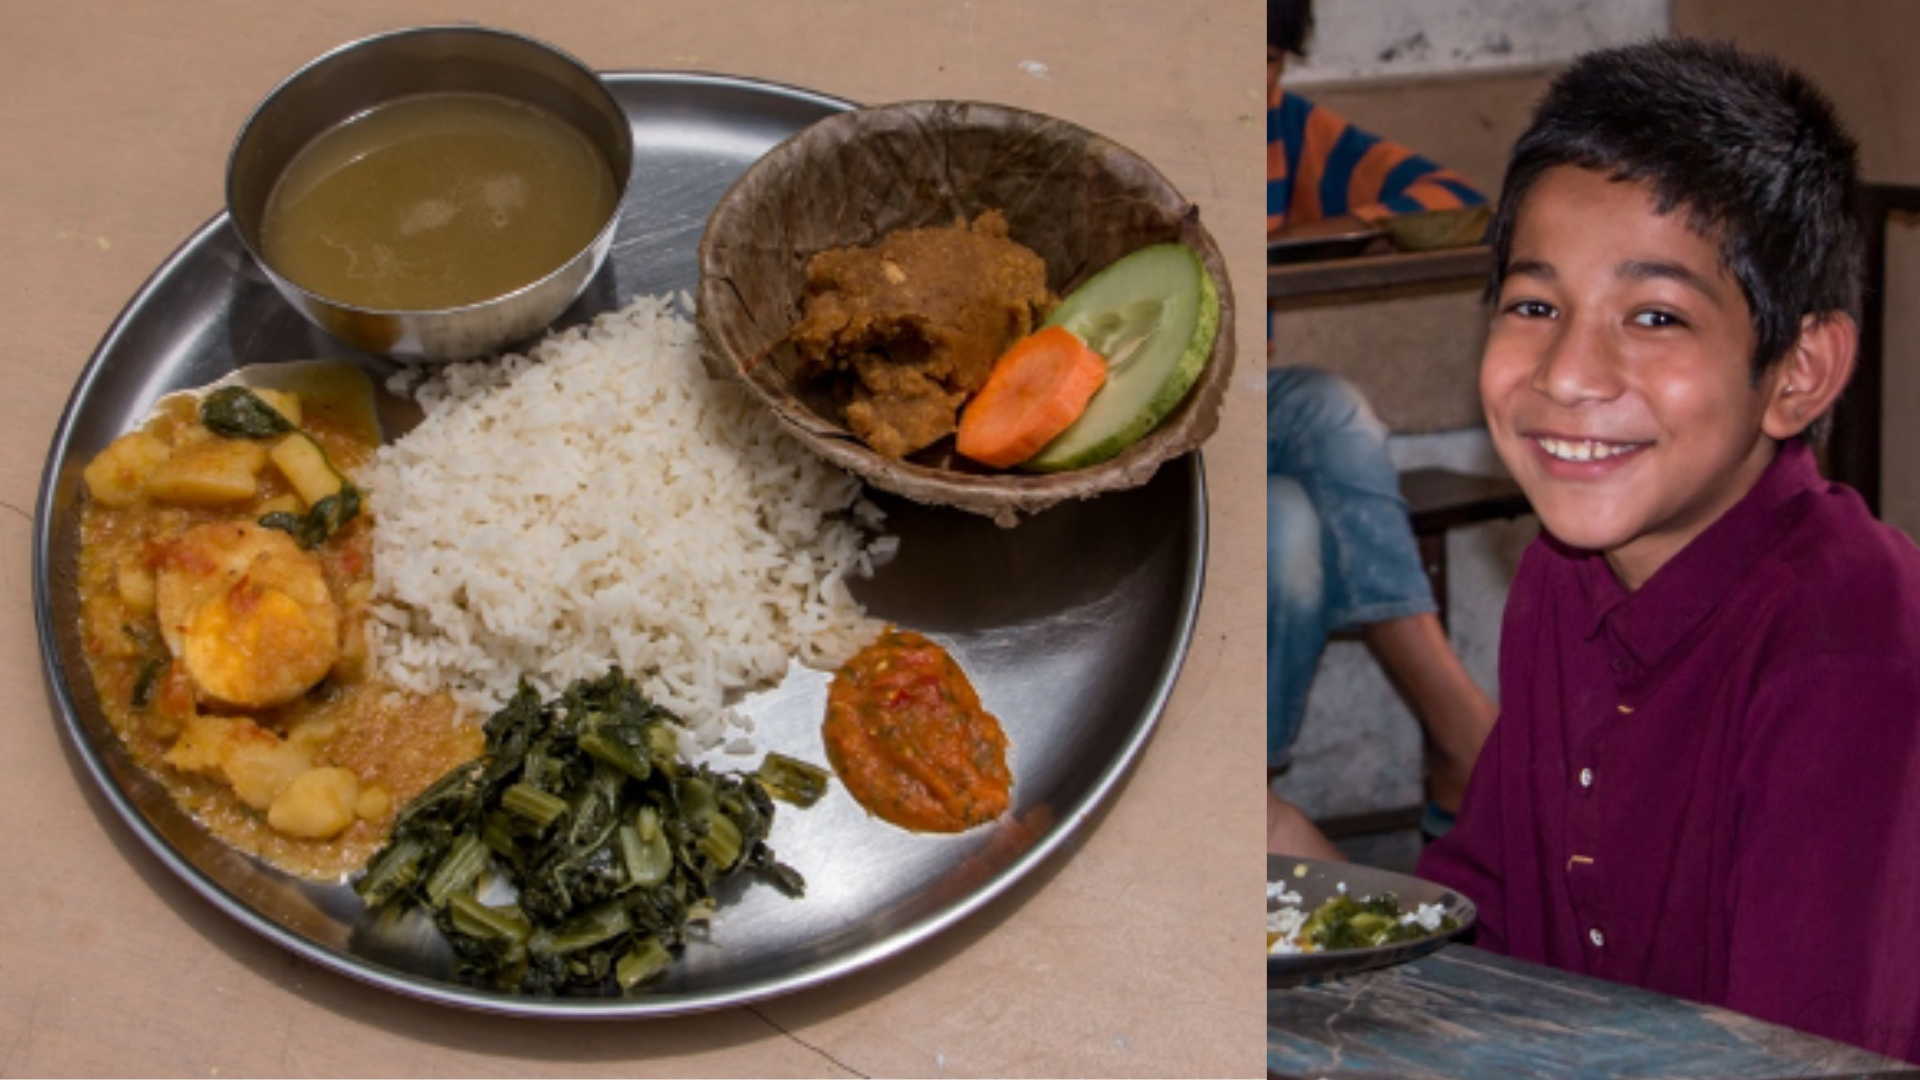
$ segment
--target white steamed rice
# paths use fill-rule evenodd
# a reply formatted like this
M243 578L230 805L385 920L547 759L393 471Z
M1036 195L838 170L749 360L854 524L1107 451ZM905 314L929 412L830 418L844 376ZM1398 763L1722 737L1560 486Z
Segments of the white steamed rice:
M871 537L879 516L849 475L821 461L783 433L742 388L707 376L699 361L695 331L669 297L642 297L584 327L551 336L521 355L401 374L392 386L424 407L425 421L379 453L364 476L375 529L376 593L369 639L385 676L417 692L447 688L465 708L484 717L504 705L524 676L549 697L577 678L597 678L617 663L655 701L679 713L707 749L744 721L728 709L740 694L778 683L793 656L809 666L834 667L877 631L845 586L849 575L868 573L891 541Z

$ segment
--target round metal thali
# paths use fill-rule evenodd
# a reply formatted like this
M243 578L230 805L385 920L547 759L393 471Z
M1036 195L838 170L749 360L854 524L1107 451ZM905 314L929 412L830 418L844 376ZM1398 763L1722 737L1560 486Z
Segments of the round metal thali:
M330 341L279 299L221 214L192 236L130 301L79 378L53 440L39 493L34 540L35 606L49 695L87 776L140 840L179 879L242 924L315 963L402 994L499 1013L588 1018L664 1016L740 1004L838 978L911 947L984 906L1056 851L1115 790L1159 721L1187 648L1200 600L1206 549L1206 490L1198 454L1171 463L1143 487L1057 507L1006 530L978 517L875 494L900 553L853 589L872 614L932 636L953 651L1009 734L1015 783L1010 814L959 836L915 836L871 818L838 787L810 810L782 807L769 843L808 879L807 896L791 901L765 885L734 885L706 940L691 945L666 977L623 999L544 999L500 994L454 982L448 951L425 919L374 920L347 886L292 878L213 839L132 762L100 709L81 649L76 588L81 467L113 438L138 425L161 395L218 381L244 364L344 356L381 378L392 369ZM637 295L693 290L697 247L708 211L745 166L784 138L851 103L795 88L724 76L616 72L605 79L634 125L636 165L608 264L561 323L580 323ZM795 668L779 687L747 700L756 752L726 767L750 769L766 749L825 763L819 732L828 674Z

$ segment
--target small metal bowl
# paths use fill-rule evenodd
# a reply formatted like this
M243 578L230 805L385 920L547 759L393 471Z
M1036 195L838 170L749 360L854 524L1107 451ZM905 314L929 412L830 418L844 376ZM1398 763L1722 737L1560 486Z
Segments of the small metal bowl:
M307 319L353 349L403 362L438 362L467 359L495 352L540 334L577 299L600 268L610 248L622 200L617 197L606 221L587 245L557 270L510 292L470 305L436 310L373 310L312 292L284 276L263 256L262 224L274 187L296 155L319 135L378 106L405 97L436 93L479 92L525 102L574 126L590 140L612 168L616 193L624 194L633 165L632 129L619 104L593 70L557 48L521 35L472 25L412 28L373 36L341 46L309 63L272 90L242 127L229 159L226 189L228 214L242 242L279 293Z

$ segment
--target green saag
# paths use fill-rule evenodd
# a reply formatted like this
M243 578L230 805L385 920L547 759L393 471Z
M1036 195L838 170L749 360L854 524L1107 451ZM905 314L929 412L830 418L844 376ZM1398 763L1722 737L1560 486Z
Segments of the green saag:
M1390 891L1363 899L1341 896L1326 901L1313 911L1299 930L1298 939L1324 950L1371 948L1415 940L1428 936L1430 932L1416 923L1403 921L1397 896ZM1448 916L1442 920L1440 929L1447 932L1458 928L1458 921Z
M802 876L776 859L766 843L775 808L766 785L754 775L719 773L679 757L672 713L646 700L636 685L616 669L600 680L579 680L551 703L527 685L486 723L483 755L446 775L405 807L387 843L353 886L370 908L383 910L426 908L452 947L459 977L478 984L542 995L619 993L661 973L687 939L688 927L713 915L719 884L741 873L755 875L791 897L805 891ZM489 905L479 899L493 875L501 875L517 896L512 903Z
M327 496L314 503L303 515L283 510L262 515L258 523L263 527L277 529L291 535L301 548L310 550L319 546L359 514L361 503L360 490L343 477L340 489L336 494Z
M233 385L213 390L200 402L199 417L202 425L217 435L232 439L261 439L292 433L296 428L282 414L258 395L243 386Z

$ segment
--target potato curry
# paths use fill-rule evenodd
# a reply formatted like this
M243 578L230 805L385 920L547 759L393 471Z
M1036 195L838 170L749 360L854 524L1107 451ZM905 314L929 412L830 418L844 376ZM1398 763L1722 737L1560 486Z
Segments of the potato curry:
M86 467L79 586L84 647L103 710L138 764L159 778L180 805L222 839L296 875L335 878L361 865L380 844L399 806L454 765L479 753L481 736L444 695L418 696L382 684L369 658L365 629L373 587L372 528L349 476L379 447L379 430L358 372L336 368L289 390L231 388L164 399L146 424L112 443Z

